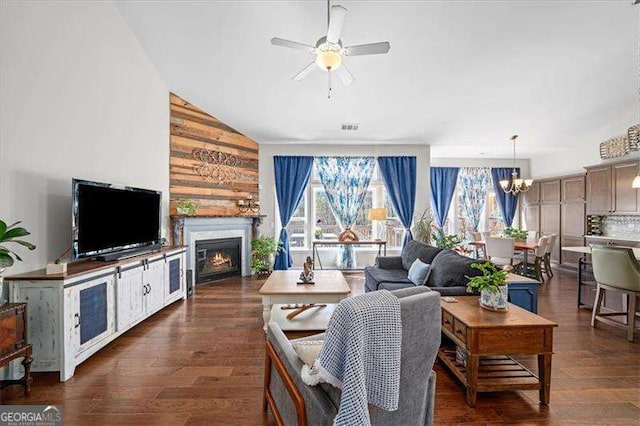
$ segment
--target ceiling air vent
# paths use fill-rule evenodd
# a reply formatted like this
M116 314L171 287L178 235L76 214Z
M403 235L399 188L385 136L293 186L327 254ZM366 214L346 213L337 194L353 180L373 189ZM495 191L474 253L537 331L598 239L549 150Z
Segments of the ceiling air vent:
M341 129L343 130L350 131L354 131L358 130L359 126L359 124L357 123L344 123L341 125Z

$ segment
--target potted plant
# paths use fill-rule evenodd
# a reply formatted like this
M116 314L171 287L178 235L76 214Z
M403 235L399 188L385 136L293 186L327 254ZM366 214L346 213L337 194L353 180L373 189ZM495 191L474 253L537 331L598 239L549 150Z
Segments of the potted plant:
M7 296L2 281L1 275L5 270L13 265L15 260L22 261L22 258L13 250L7 247L9 243L21 245L29 250L35 250L36 246L29 242L25 241L19 238L31 235L25 228L16 226L22 222L16 222L8 226L4 221L0 220L0 287L2 290L2 299L0 302L4 303Z
M499 311L507 310L508 306L508 286L506 280L508 273L506 270L498 270L495 265L489 262L483 263L472 263L471 267L481 271L482 275L472 277L464 275L469 281L467 284L467 292L472 293L480 293L480 306L489 309Z
M414 239L415 240L431 246L432 241L432 237L433 217L428 212L427 208L418 219L417 215L414 221L414 226L412 230L412 234Z
M196 203L192 200L180 200L177 204L177 213L181 215L191 216L195 216L197 207Z
M316 240L318 240L322 239L323 235L323 231L321 227L322 223L322 219L321 218L317 218L316 221L316 226L314 232L314 236Z
M251 250L252 258L251 269L256 273L271 271L273 265L275 261L275 253L284 251L282 243L276 242L275 238L267 237L260 237L252 239L251 244L252 252Z
M453 249L461 243L461 239L456 235L452 234L447 236L442 228L437 228L434 236L436 245L437 247L442 248Z
M503 231L504 235L515 239L523 241L527 239L528 233L528 231L526 230L514 227L506 227Z

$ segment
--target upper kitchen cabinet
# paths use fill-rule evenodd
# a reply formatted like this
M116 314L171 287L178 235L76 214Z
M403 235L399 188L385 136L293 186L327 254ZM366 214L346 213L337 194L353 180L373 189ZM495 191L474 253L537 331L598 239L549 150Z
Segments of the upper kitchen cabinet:
M640 213L640 208L637 189L632 188L632 182L638 171L639 161L637 160L606 165L587 167L586 183L587 195L587 214L594 215L629 214L636 214Z

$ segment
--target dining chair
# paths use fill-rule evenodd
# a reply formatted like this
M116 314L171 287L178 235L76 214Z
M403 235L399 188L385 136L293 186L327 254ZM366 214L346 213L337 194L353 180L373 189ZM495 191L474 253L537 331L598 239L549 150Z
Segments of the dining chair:
M545 253L544 258L543 267L543 271L547 276L548 279L554 276L553 271L551 265L551 257L555 243L557 238L557 234L553 233L548 235L549 240L547 244Z
M533 262L529 262L525 265L523 265L523 272L525 276L530 276L536 279L541 282L544 281L543 269L545 258L546 251L551 238L544 236L546 237L541 237L538 241L537 246L534 252L535 258L534 256Z
M593 273L597 284L596 291L596 297L592 313L591 326L595 327L600 322L619 327L627 328L627 340L632 342L634 339L637 305L637 300L640 295L640 265L635 257L632 249L615 247L599 246L593 246L591 250ZM601 312L605 289L626 294L627 302L627 310L620 312ZM611 316L626 316L626 323L606 318Z
M529 239L534 240L538 238L538 231L533 230L531 231L527 231L527 239Z
M502 267L509 265L513 266L514 268L519 266L523 261L515 256L515 238L489 237L485 239L485 248L487 259L496 265Z
M486 231L477 231L472 233L474 240L474 242L479 242L484 240L488 237L490 237L490 232ZM480 259L480 251L482 251L482 258L486 258L487 257L485 248L476 246L475 251L476 258Z

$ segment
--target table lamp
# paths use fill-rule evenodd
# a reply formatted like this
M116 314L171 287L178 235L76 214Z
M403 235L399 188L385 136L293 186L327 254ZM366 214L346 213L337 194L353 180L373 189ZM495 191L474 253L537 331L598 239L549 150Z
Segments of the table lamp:
M368 219L372 221L386 221L387 219L387 212L386 208L371 208L368 213ZM380 240L383 238L379 237L381 238L376 238L376 240Z

